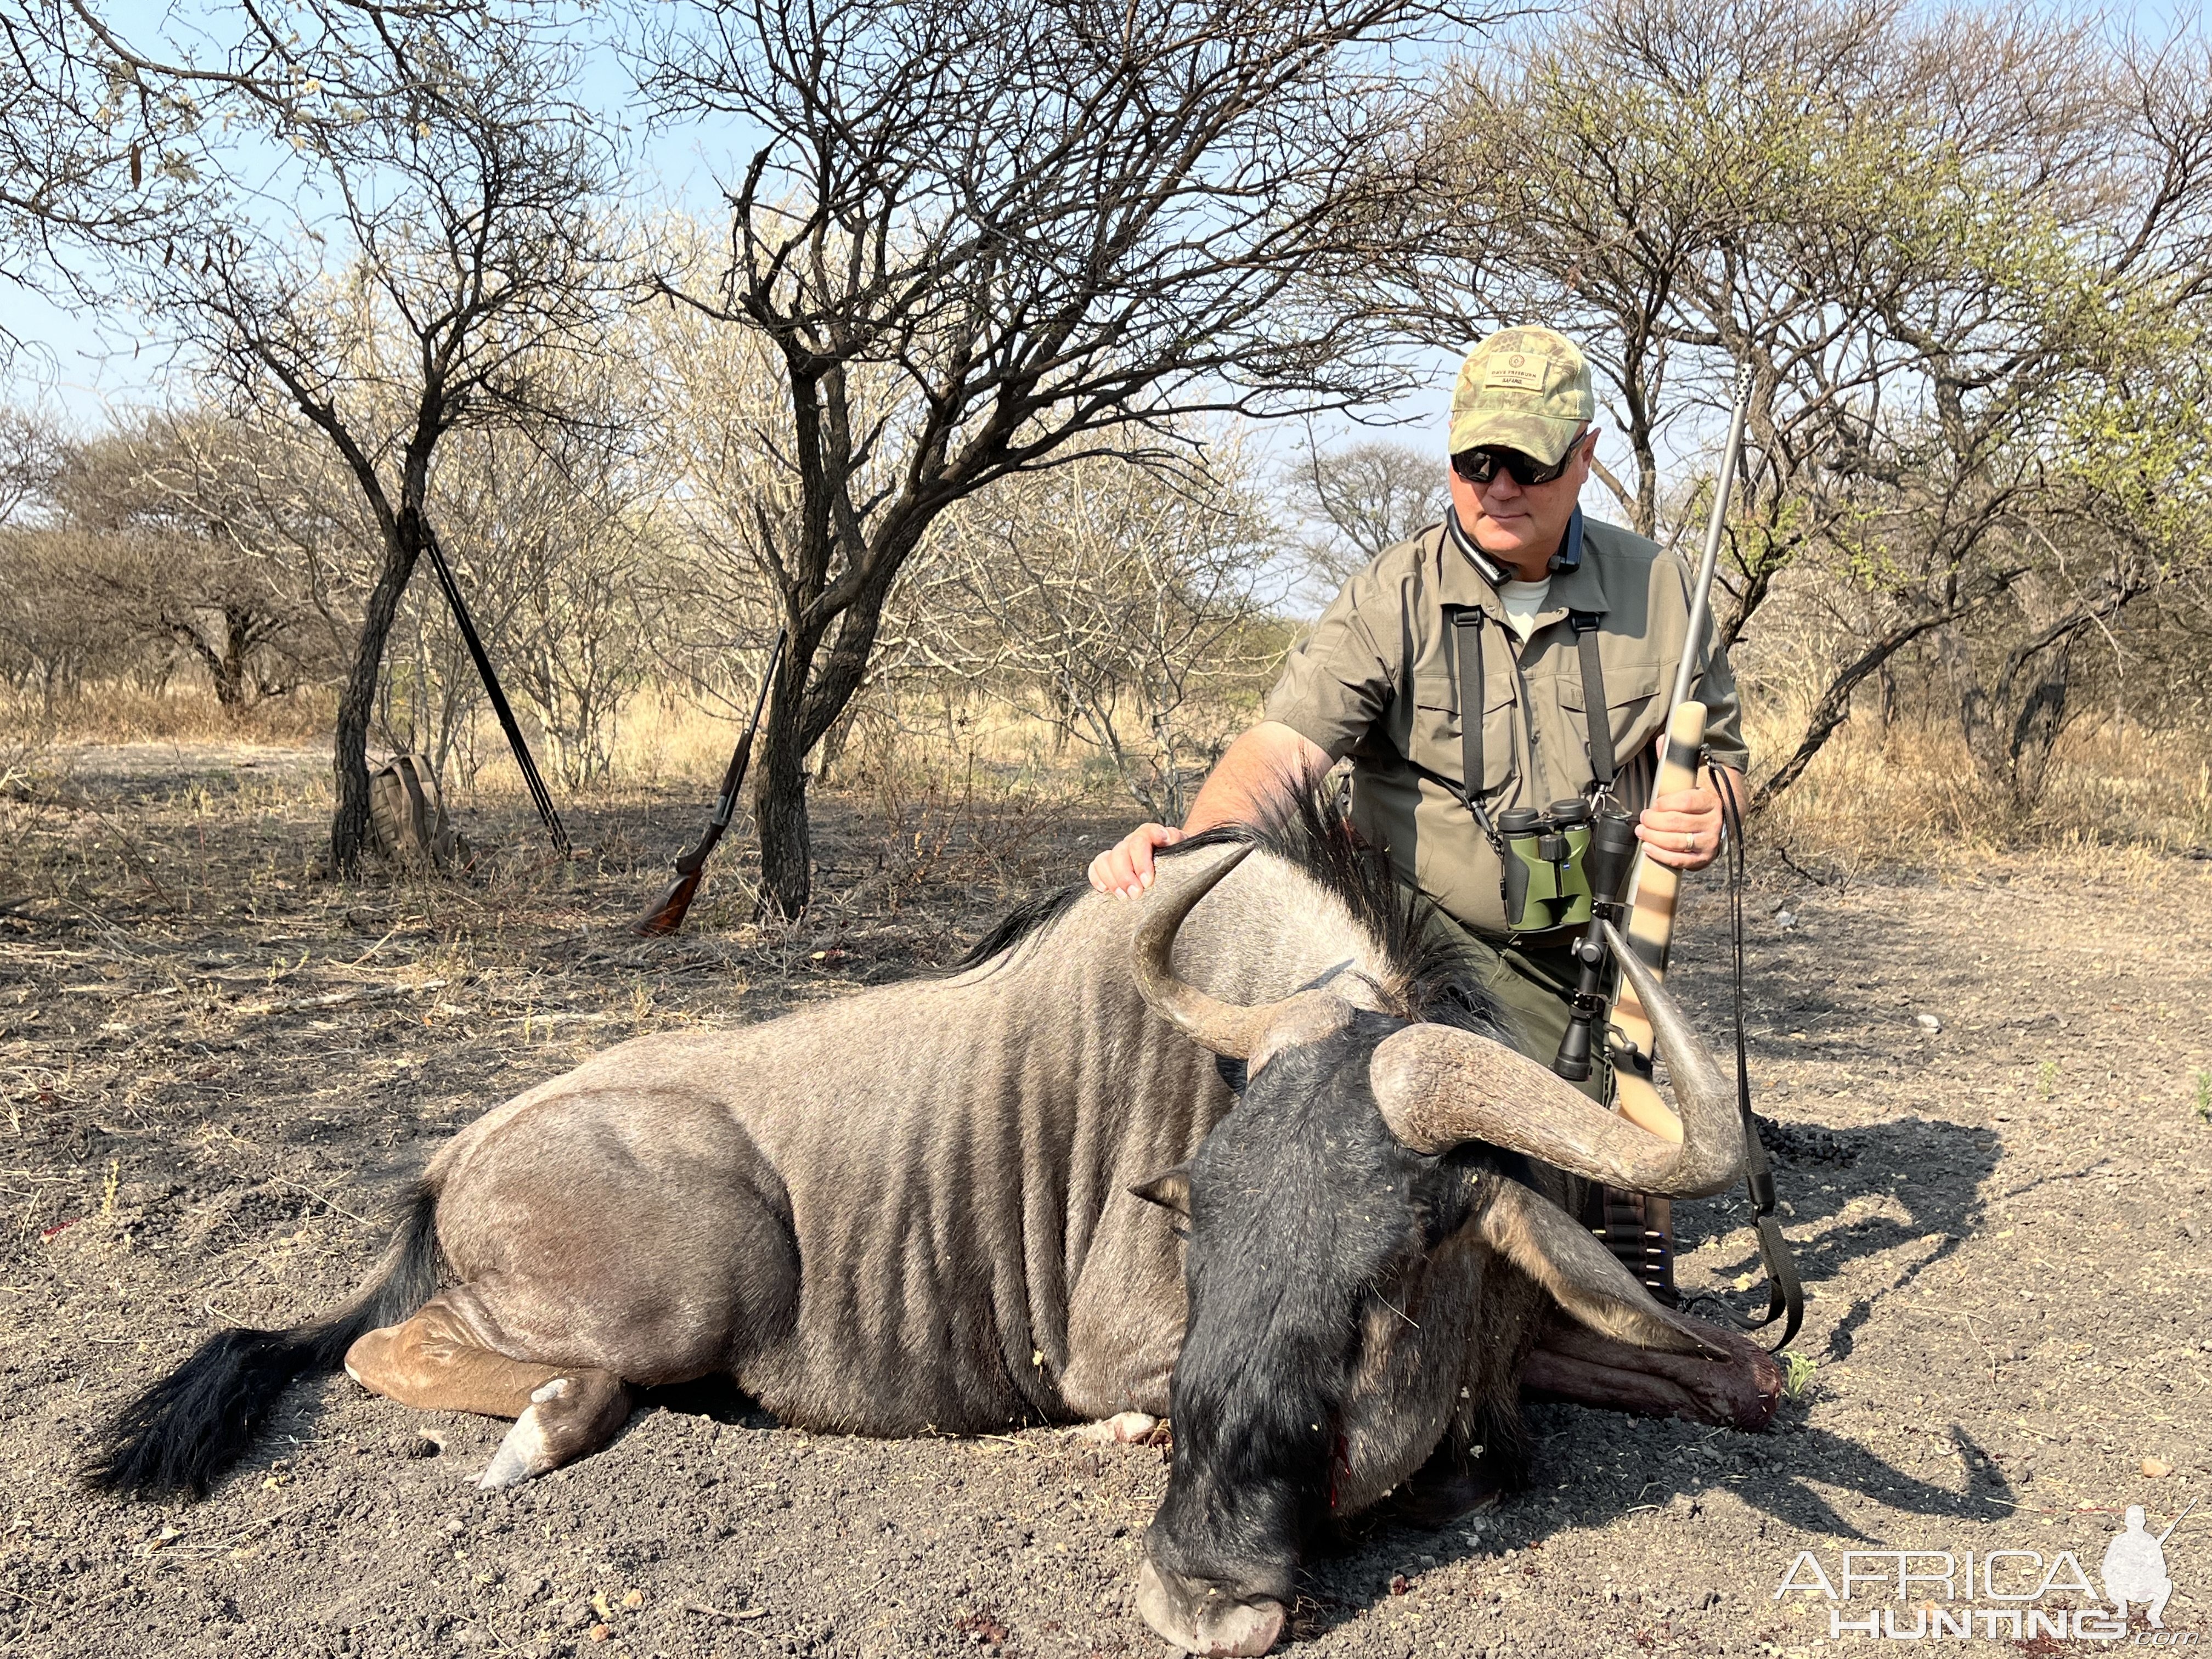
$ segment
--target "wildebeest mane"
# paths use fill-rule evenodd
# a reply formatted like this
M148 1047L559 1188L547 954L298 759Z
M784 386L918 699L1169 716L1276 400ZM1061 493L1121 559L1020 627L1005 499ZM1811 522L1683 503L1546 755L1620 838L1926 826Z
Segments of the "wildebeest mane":
M1342 791L1327 787L1285 791L1276 809L1260 824L1233 823L1215 827L1158 852L1161 860L1230 844L1254 844L1293 866L1346 907L1358 927L1377 942L1390 981L1381 988L1397 1006L1390 1011L1407 1019L1447 1024L1503 1037L1504 1032L1496 1004L1482 985L1454 927L1441 921L1433 902L1400 885L1386 853L1363 840L1351 822ZM1056 925L1091 889L1085 881L1024 901L942 972L958 973L1003 958L1027 940Z

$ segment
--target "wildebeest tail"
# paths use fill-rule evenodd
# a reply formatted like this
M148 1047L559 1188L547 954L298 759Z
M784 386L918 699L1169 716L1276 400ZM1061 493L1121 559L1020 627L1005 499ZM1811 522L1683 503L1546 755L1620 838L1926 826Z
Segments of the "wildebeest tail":
M423 1182L409 1198L376 1276L353 1300L322 1321L286 1331L227 1328L209 1338L182 1365L131 1401L104 1427L84 1474L94 1489L141 1497L201 1495L244 1455L287 1385L303 1374L336 1370L355 1340L371 1330L400 1322L421 1307L436 1289L435 1194Z

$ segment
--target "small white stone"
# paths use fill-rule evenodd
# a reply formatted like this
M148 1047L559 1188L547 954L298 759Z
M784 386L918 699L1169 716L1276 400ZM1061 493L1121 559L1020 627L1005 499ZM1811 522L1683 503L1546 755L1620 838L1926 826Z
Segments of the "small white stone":
M1915 1016L1915 1024L1923 1030L1933 1033L1942 1030L1942 1024L1939 1018L1932 1014L1923 1012Z
M1775 913L1774 920L1778 928L1785 931L1792 929L1796 926L1797 919L1794 913L1786 909Z

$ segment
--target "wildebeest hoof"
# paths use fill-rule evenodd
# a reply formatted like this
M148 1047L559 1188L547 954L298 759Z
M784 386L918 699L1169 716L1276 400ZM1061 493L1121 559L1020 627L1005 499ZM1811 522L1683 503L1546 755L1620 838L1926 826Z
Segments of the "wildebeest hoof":
M1079 1440L1095 1444L1136 1443L1146 1440L1158 1428L1160 1419L1152 1414L1134 1410L1118 1413L1107 1419L1081 1425L1073 1431Z
M1140 1567L1136 1607L1149 1626L1171 1644L1202 1659L1219 1659L1225 1656L1254 1656L1266 1654L1282 1635L1286 1614L1281 1603L1266 1597L1248 1601L1236 1600L1214 1589L1164 1578L1147 1558Z
M629 1413L629 1398L622 1380L611 1372L586 1368L544 1382L531 1394L529 1405L508 1432L478 1483L484 1489L503 1488L542 1474L604 1447L617 1435Z
M514 1486L550 1471L555 1466L538 1405L557 1398L568 1389L568 1379L556 1377L532 1393L532 1405L518 1419L505 1437L477 1484L481 1489L495 1490Z

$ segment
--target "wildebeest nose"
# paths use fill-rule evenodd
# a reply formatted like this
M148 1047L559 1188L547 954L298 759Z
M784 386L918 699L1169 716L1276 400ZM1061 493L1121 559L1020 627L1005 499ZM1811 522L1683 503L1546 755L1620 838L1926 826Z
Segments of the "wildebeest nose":
M1158 1570L1148 1557L1141 1563L1137 1601L1139 1613L1158 1635L1190 1654L1212 1659L1225 1656L1254 1656L1266 1654L1282 1636L1286 1613L1281 1603L1266 1596L1249 1601L1234 1600L1211 1588Z

